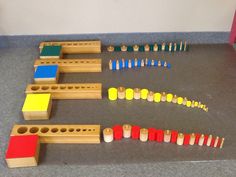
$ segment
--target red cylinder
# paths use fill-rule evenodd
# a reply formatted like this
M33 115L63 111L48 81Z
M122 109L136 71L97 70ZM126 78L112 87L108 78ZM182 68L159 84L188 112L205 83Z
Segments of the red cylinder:
M139 139L140 133L140 127L138 126L132 126L131 133L131 138L134 139Z
M160 129L156 130L156 138L157 142L161 143L162 141L163 143L164 135L164 131Z
M198 145L201 134L197 133L195 135L195 144L197 144Z
M148 137L149 141L155 141L156 139L156 129L154 128L149 128L148 131Z
M202 144L207 145L208 137L208 135L204 135L204 143Z
M190 138L190 134L184 134L184 140L183 144L185 145L189 145Z
M215 139L216 138L212 137L212 141L211 142L210 147L214 147Z
M178 135L178 131L174 130L172 130L171 133L171 143L176 143Z
M114 140L121 140L123 136L123 130L121 125L117 125L113 126L113 132Z

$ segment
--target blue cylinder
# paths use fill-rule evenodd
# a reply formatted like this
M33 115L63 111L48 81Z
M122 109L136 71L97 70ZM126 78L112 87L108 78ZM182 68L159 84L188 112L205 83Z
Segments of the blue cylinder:
M112 70L116 70L116 60L113 60L112 63Z

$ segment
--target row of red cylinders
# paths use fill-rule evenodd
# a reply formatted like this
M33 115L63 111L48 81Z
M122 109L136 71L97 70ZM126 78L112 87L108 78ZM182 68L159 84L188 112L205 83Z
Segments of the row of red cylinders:
M156 141L160 143L164 141L164 130L160 129L150 128L148 128L148 140L151 141ZM121 125L117 125L113 126L113 132L114 140L121 140L123 137L123 129ZM138 140L140 136L140 131L141 127L136 125L133 125L131 129L131 138L135 140ZM178 131L174 130L171 130L171 138L170 142L172 143L176 143L177 141L178 135ZM183 145L189 145L190 138L190 134L184 134L184 140ZM198 144L201 134L197 133L195 133L195 144ZM208 136L209 135L204 135L204 141L203 145L205 145L207 144ZM215 138L213 137L212 136L211 145L209 146L214 147ZM221 141L219 140L217 144L217 147L220 147Z

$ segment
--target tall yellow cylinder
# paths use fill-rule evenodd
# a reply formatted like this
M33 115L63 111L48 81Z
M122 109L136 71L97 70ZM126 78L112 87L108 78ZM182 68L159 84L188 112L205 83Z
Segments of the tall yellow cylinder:
M113 101L116 100L117 100L117 98L118 94L117 89L112 87L113 88L109 88L108 91L108 99Z
M125 92L126 101L127 100L132 100L134 97L134 93L133 89L129 88L127 88Z

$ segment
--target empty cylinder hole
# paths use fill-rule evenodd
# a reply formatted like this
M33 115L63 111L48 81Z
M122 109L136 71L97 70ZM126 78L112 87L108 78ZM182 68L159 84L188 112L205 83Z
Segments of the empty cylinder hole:
M51 89L54 90L58 89L58 86L52 86Z
M91 131L91 129L88 129L88 131Z
M58 128L53 128L52 127L51 132L54 133L58 132Z
M73 89L73 86L68 86L68 89Z
M27 132L28 128L26 127L22 127L18 128L17 132L20 134L23 134Z
M79 86L75 86L75 89L80 89L80 87Z
M41 130L41 133L47 133L49 130L50 129L46 127L42 127L44 128L41 128L40 132Z
M75 130L78 132L80 132L82 130L78 128L78 129Z
M50 64L50 62L47 62L45 63Z
M74 130L74 128L70 128L69 131L69 132L73 132Z
M32 90L34 91L39 90L40 87L38 86L32 86L31 89Z
M63 86L60 86L60 89L65 89L67 87Z
M34 127L30 128L29 132L32 133L36 133L40 130L39 129L38 127Z
M42 86L41 89L44 90L48 90L49 88L49 86Z
M44 62L41 62L39 63L44 64Z
M87 129L83 129L83 131L87 131Z
M68 130L65 128L61 128L60 131L62 132L66 132Z

